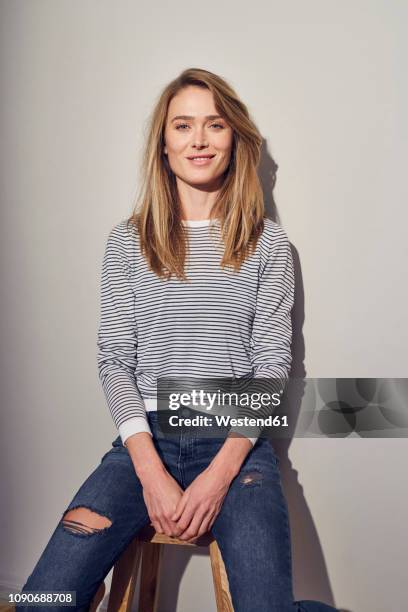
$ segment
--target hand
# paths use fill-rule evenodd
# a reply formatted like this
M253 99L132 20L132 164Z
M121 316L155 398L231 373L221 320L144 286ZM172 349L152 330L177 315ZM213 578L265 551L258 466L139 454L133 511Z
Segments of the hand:
M142 482L144 499L148 512L150 518L154 527L158 533L164 533L169 536L175 536L179 531L176 523L171 518L183 493L183 490L178 483L165 469L160 472L155 474L154 478L150 478Z
M177 521L178 537L180 539L191 542L205 533L210 530L220 510L231 483L231 477L224 471L219 470L210 465L210 466L197 476L193 482L186 488L178 502L177 507L174 513L171 517L172 521Z
M178 529L175 523L170 517L174 511L182 494L183 490L175 479L169 474L160 458L153 441L152 435L146 432L138 432L128 437L125 443L134 466L137 475L143 487L143 496L151 522L158 533L164 533L169 536L175 536Z

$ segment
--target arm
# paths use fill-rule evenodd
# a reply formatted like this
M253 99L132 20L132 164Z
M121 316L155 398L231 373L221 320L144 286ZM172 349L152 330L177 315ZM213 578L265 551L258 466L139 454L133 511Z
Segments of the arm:
M253 370L253 378L266 379L251 386L253 391L268 392L269 394L283 392L288 379L292 361L291 347L292 337L292 328L291 313L294 302L294 291L295 285L293 260L289 241L285 232L281 226L273 225L267 253L261 269L257 297L256 310L253 324L250 347ZM239 407L237 416L260 417L266 417L273 413L275 407L266 405L257 410L247 407ZM233 431L242 435L254 445L261 433L262 428L256 426L252 427L238 427L231 427L230 435Z
M130 283L131 268L129 261L129 236L124 225L120 223L109 233L102 265L100 322L98 334L98 367L99 375L111 415L124 443L133 434L144 432L151 434L143 400L137 387L134 373L137 363L137 338L134 311L135 296Z
M135 296L130 281L131 268L130 263L131 246L130 237L123 222L113 228L108 237L102 266L100 323L98 334L98 369L101 382L113 420L129 453L137 475L143 487L143 493L150 517L157 531L172 535L174 527L169 518L183 490L166 470L154 446L143 400L137 386L134 373L137 363L137 332L134 312Z
M291 351L292 328L291 313L294 301L294 275L293 262L289 240L281 226L273 225L270 244L260 274L256 308L251 337L251 359L255 378L268 378L267 393L273 393L283 388L288 378L292 360ZM179 521L179 525L183 532L180 539L194 539L210 529L221 507L229 486L240 470L242 463L260 435L261 429L257 427L238 427L232 427L223 445L207 469L202 472L184 492L173 518ZM274 409L268 406L257 411L247 408L238 407L237 416L265 416Z

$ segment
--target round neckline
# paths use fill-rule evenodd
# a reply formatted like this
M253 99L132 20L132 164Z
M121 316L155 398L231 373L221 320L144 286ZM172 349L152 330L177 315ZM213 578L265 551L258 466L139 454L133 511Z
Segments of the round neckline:
M186 220L182 219L181 221L183 225L190 227L200 227L207 226L211 223L212 219L198 220ZM218 221L218 218L214 219L212 220Z

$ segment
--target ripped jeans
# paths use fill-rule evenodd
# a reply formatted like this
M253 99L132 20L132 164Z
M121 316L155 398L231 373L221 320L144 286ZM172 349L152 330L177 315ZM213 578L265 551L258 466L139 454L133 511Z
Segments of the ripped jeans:
M31 607L26 605L16 605L16 612L87 611L98 588L118 558L142 527L150 523L141 485L127 450L119 435L112 443L112 447L101 459L100 463L81 486L64 512L36 565L21 591L76 591L76 606ZM221 509L211 529L220 549L226 569L234 612L334 612L335 608L316 601L294 601L292 591L292 568L290 534L287 506L282 489L278 459L269 440L261 437L243 462L240 472L232 482ZM159 429L157 412L147 412L156 448L166 468L184 489L207 467L222 445L226 436L214 438L200 436L199 430L181 431L177 435L165 436ZM109 526L87 531L71 521L63 521L67 510L84 507L108 519Z

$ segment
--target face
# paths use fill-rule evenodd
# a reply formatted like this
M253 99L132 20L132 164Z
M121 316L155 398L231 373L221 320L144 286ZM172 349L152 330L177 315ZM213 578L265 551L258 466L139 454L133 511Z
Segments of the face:
M213 95L209 90L198 87L189 86L173 97L169 105L164 135L165 143L164 152L167 156L169 164L177 179L190 185L208 189L220 187L223 179L223 174L227 168L230 161L233 141L233 131L224 118L219 116L214 103Z

